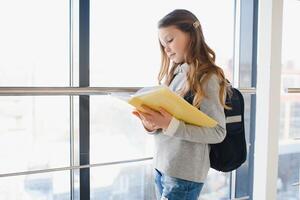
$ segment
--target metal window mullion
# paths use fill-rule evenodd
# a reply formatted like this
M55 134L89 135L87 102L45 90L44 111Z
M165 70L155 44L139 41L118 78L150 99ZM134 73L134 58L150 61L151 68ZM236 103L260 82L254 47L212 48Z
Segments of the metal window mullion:
M89 22L89 12L90 0L80 0L79 3L79 87L89 87L90 82L89 77ZM79 97L79 145L80 165L89 165L90 163L90 113L90 99L88 95L84 95ZM90 199L90 168L79 169L80 183L80 199Z
M253 194L254 172L254 156L255 140L256 118L256 95L251 95L251 101L250 122L250 134L249 143L250 141L249 148L249 157L248 155L249 163L249 187L249 199L253 199ZM254 0L253 3L253 30L252 32L253 36L252 45L252 63L251 68L252 72L251 79L251 86L256 88L257 78L257 49L258 43L257 45L258 38L257 40L258 32L258 0Z
M240 31L241 5L241 0L235 0L234 9L234 47L233 58L234 62L233 71L233 85L234 87L238 87L239 85L239 69L240 69L239 65L240 59L239 60L240 54ZM229 198L232 199L235 197L236 189L236 172L234 169L234 171L230 173L230 187Z
M277 192L278 160L278 140L280 120L278 113L280 113L280 95L281 67L282 23L283 1L266 0L264 1L259 1L259 11L258 16L259 21L258 25L257 68L257 90L257 94L256 115L258 116L255 121L256 125L255 130L256 133L255 138L255 154L254 169L253 199L276 199ZM260 120L261 117L265 120Z
M238 87L239 85L239 72L240 66L239 68L240 62L240 31L241 5L241 0L235 0L234 19L234 47L233 58L234 62L233 73L233 83L234 87Z
M76 1L73 0L69 0L69 23L70 21L69 28L70 26L69 35L69 50L70 54L69 59L69 87L73 87L74 85L74 24L75 16L74 12L75 6ZM75 166L75 158L76 154L75 149L75 139L74 118L74 98L75 97L71 96L69 97L70 101L70 115L69 113L70 119L70 127L69 133L70 139L70 166L73 167ZM70 200L74 200L76 195L75 192L75 171L74 169L70 169Z
M69 0L69 86L72 87L73 87L73 41L72 32L73 34L73 17L72 0ZM71 96L69 97L70 101L70 107L69 105L70 110L69 114L70 120L69 126L70 148L70 166L73 166L74 151L73 130L73 97ZM70 170L70 199L73 200L74 198L74 171L72 170Z

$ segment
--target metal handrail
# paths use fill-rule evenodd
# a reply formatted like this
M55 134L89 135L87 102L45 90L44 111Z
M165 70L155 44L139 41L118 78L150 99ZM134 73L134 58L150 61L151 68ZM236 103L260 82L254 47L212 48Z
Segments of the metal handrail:
M246 200L250 199L250 196L242 196L244 197L234 198L231 200Z
M300 186L300 182L296 182L296 183L291 184L291 186Z
M0 96L24 96L31 95L29 96L36 95L105 95L117 92L135 92L140 88L138 87L0 87Z
M0 96L32 96L36 95L41 96L45 95L49 96L56 95L106 95L114 93L133 93L142 88L143 87L0 87ZM239 88L240 91L245 94L254 94L256 93L256 89L254 88Z
M300 93L300 88L286 88L285 91L287 93Z
M250 87L248 88L237 88L241 93L246 94L256 94L256 88L254 87Z
M63 171L70 170L87 168L103 166L110 165L120 164L124 164L134 162L139 162L144 161L151 160L154 158L152 157L147 157L143 158L127 160L112 162L101 163L85 165L76 166L64 167L55 168L47 169L36 170L28 171L17 172L11 173L0 174L0 178L5 177L17 176L24 175L28 175L35 174L52 172L59 171Z

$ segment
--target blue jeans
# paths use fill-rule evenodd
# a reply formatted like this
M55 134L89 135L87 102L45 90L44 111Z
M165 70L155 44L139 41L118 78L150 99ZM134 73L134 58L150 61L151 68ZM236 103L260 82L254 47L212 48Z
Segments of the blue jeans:
M155 175L155 186L156 196L157 200L197 200L204 184L172 177L166 175L159 171L159 170L155 169L154 171Z

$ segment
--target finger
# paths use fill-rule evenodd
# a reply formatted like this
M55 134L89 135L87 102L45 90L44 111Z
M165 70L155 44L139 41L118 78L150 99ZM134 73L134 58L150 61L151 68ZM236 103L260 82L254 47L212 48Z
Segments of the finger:
M140 119L141 119L140 115L137 111L133 111L132 114L136 116Z
M147 114L156 115L160 113L155 110L145 105L140 106L145 110L145 112L149 113Z
M171 116L171 114L163 108L161 107L160 106L159 111L163 116Z
M134 114L138 114L138 112L139 111L135 110L131 112Z
M158 129L160 128L156 125L153 125L153 129Z
M150 119L151 117L151 115L150 114L145 112L139 111L140 116L144 117L146 119Z
M153 120L152 121L153 118L151 114L150 116L150 114L139 111L140 116L144 119L143 120L147 121L148 122L152 122Z
M148 117L147 114L140 111L139 112L139 116L140 116L142 120L146 120L146 122Z

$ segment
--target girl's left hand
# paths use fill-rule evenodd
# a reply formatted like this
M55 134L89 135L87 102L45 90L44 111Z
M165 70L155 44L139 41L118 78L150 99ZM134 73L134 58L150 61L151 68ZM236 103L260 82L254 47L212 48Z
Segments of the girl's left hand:
M164 109L162 108L159 109L159 111L154 110L149 107L145 105L142 105L143 110L144 109L143 113L142 111L138 111L146 120L156 125L156 127L164 129L164 130L167 129L171 121L173 116Z

